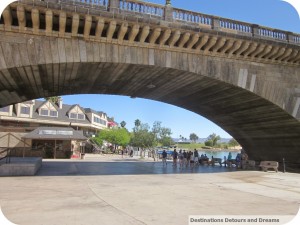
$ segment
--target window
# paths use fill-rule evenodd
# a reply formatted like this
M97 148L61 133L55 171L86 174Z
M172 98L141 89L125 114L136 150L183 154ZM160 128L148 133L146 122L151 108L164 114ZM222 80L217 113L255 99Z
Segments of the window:
M7 107L0 108L0 112L9 112L9 106L5 106Z
M72 119L85 120L85 115L80 113L76 114L78 113L70 113L69 116L70 119Z
M41 109L40 114L42 116L48 116L49 112L47 109Z
M21 109L21 114L28 114L29 116L30 112L30 107L28 107L22 106Z
M95 117L94 117L93 121L96 123L98 123L99 118Z
M84 120L84 115L82 114L78 114L78 119L80 120Z
M106 125L106 121L97 117L94 117L94 122L100 124L107 126Z
M77 114L73 113L70 113L69 117L72 119L77 119Z
M40 111L40 115L43 116L58 117L58 112L54 110L42 109Z
M57 111L53 111L51 110L50 112L50 116L53 117L58 117L58 112Z

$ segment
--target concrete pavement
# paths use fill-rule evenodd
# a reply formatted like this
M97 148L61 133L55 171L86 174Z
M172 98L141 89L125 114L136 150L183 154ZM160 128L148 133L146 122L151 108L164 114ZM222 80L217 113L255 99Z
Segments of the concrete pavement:
M83 160L46 160L36 177L4 177L0 179L1 194L0 199L0 205L5 216L12 222L22 225L54 225L58 224L71 225L88 225L99 224L103 225L120 224L188 224L188 215L222 215L226 214L235 215L295 215L299 209L300 199L300 174L251 171L237 171L233 169L203 166L193 170L189 169L173 169L170 163L166 168L160 163L139 161L131 158L121 159L120 156L109 158L91 156Z

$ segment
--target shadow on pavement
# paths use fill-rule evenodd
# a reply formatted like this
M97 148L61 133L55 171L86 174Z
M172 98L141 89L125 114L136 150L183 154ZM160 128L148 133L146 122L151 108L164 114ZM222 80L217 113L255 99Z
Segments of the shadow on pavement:
M43 161L41 168L36 175L39 176L69 176L108 175L134 175L157 174L182 174L205 173L212 173L231 172L238 171L234 168L229 168L217 166L199 166L192 168L186 168L180 169L179 166L173 167L171 162L166 165L168 166L163 166L161 162L143 162L131 160L131 162L118 161L112 162L100 162L78 161L72 161L68 162L64 161L60 162L58 161Z

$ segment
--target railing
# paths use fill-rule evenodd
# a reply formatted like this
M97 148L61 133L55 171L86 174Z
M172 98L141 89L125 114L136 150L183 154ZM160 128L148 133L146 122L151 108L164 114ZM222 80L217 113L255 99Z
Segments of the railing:
M219 20L220 24L219 24L221 28L236 30L237 31L247 33L252 33L252 31L251 24L249 24L237 21L221 18Z
M100 10L111 11L115 13L126 13L139 14L139 16L146 15L157 17L161 20L165 20L171 22L175 21L180 23L185 22L192 23L196 25L206 25L207 29L218 30L225 32L229 30L237 31L241 35L254 36L254 37L270 39L283 42L288 42L298 44L300 44L300 34L269 28L253 24L213 16L181 9L151 3L138 0L42 0L19 0L19 3L27 3L31 2L33 5L44 4L51 4L70 5L74 5L77 7L90 8L99 8Z
M135 0L120 0L119 7L122 10L140 13L144 14L155 15L153 16L163 17L164 15L164 6L161 5L144 2L139 1Z
M207 25L211 25L212 23L212 17L207 15L190 11L174 8L173 9L173 18L176 20L186 21L188 22L202 24Z
M260 27L258 30L260 36L266 37L269 38L283 40L287 40L287 36L286 32L282 31L275 31L271 29L267 28Z
M10 157L11 149L9 148L5 148L5 149L0 151L0 161L5 159L7 161L4 163L10 163Z
M107 7L109 2L109 0L58 0L59 3L69 3L67 4L73 3L75 5L79 3L86 4L94 6L102 6Z
M102 149L101 148L98 144L93 141L94 140L90 138L86 141L93 146L92 151L91 153L95 153L99 154L105 151Z
M293 42L298 43L300 43L300 36L293 36Z

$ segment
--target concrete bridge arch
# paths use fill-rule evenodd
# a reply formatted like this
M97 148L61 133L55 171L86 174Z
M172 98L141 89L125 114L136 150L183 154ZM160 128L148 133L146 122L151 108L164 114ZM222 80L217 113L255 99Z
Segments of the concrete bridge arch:
M39 17L32 17L32 28L22 28L22 12L18 17L18 25L14 26L14 22L9 22L10 15L4 16L1 32L0 65L0 107L27 100L55 95L78 94L114 94L151 99L182 107L203 116L216 123L234 137L245 149L251 158L258 160L266 159L281 161L283 157L291 163L300 163L300 130L299 89L300 71L298 63L298 50L294 51L292 47L267 46L267 44L255 44L254 40L247 42L210 35L203 34L201 39L192 33L173 30L168 34L166 27L140 26L136 34L140 42L130 42L130 35L134 30L134 24L131 29L124 28L129 25L121 21L109 19L106 23L106 36L98 39L85 36L90 17L86 17L82 35L62 32L60 28L64 13L60 12L58 31L47 31L47 20L44 27L45 33L35 27ZM196 39L199 45L206 40L199 53L195 49L188 49L189 43L197 44ZM177 38L176 47L169 46L174 38ZM29 8L37 14L36 8ZM270 55L268 59L260 57ZM168 41L168 46L161 45ZM142 38L146 43L140 43Z

